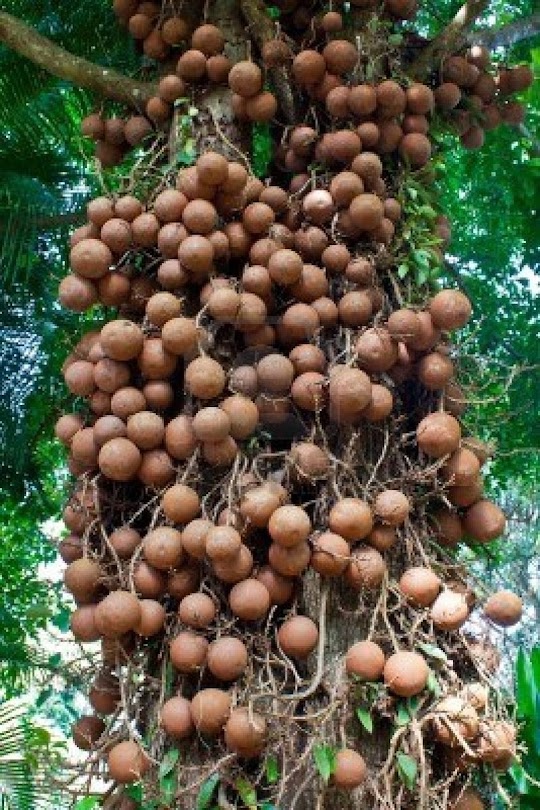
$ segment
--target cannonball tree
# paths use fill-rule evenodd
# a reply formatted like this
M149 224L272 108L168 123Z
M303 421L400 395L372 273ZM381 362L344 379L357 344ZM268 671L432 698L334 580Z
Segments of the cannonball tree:
M67 448L73 485L63 516L69 534L60 544L66 588L76 602L70 626L79 643L99 645L89 686L89 710L73 725L73 742L88 755L80 766L87 783L107 779L106 807L343 810L350 808L482 808L516 758L516 725L495 687L496 652L481 631L483 621L507 628L521 619L522 599L506 590L492 595L471 586L455 555L460 542L490 543L505 531L505 514L483 494L482 472L489 450L461 424L468 393L459 386L459 357L452 338L471 318L473 304L462 291L442 282L452 225L437 207L433 184L451 131L466 149L480 148L489 129L522 123L524 109L514 96L533 82L530 67L493 65L488 51L465 37L486 0L467 2L439 36L428 42L412 32L417 0L331 2L212 0L201 3L113 1L118 24L127 27L155 77L143 82L103 69L56 49L9 15L2 15L2 41L57 74L125 105L125 114L107 118L98 110L82 121L83 133L93 140L104 193L87 204L87 223L71 234L70 270L59 286L60 305L81 314L100 304L106 314L101 330L88 332L66 358L63 373L75 407L56 422L56 436Z

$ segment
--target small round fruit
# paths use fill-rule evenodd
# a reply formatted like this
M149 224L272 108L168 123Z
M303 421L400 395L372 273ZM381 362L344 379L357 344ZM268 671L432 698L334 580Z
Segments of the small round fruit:
M411 697L420 693L426 686L429 674L429 669L424 658L419 654L407 651L396 652L388 658L384 667L383 674L384 680L388 688L395 694L401 697Z
M205 400L213 399L221 394L225 387L226 379L222 366L216 361L209 357L199 357L192 361L187 367L185 374L185 383L189 393L198 398Z
M435 627L440 630L447 631L453 631L458 629L464 624L468 617L469 613L469 608L465 596L461 593L451 590L445 590L439 594L431 606L430 617Z
M184 631L180 633L171 641L169 651L171 661L174 667L184 674L191 674L200 670L206 663L209 646L208 641L203 637L189 631Z
M407 598L410 602L419 607L428 607L434 602L439 593L441 586L441 580L432 570L424 567L413 567L406 570L399 580L399 586L400 590Z
M497 505L486 499L482 499L468 508L463 521L463 525L465 532L474 540L481 543L485 543L490 542L503 534L506 524L506 519L504 513Z
M255 758L262 753L266 741L267 725L264 717L246 708L234 708L225 726L225 741L228 749L242 757L248 759Z
M382 675L385 663L385 656L383 651L376 643L367 640L358 642L348 650L345 661L347 674L354 675L363 681L377 681Z
M223 636L212 642L208 650L207 663L208 668L212 675L222 681L229 682L238 679L244 672L248 665L248 652L246 646L240 639L230 636Z
M248 578L234 585L229 595L229 604L233 614L244 621L256 621L265 617L270 609L270 595L265 585L257 579L252 578Z
M116 744L110 750L108 754L108 765L110 777L117 782L126 784L139 781L150 768L150 761L149 759L139 744L131 740L127 740Z
M461 291L447 289L439 292L434 296L430 303L429 309L433 322L437 328L447 331L449 331L461 328L467 323L472 313L472 309L470 301Z
M186 595L181 601L178 610L179 620L189 627L195 629L206 629L214 621L217 611L213 600L207 595L201 592Z
M141 610L139 600L133 593L121 590L111 591L98 605L95 614L96 625L104 637L111 639L117 639L135 629L141 618Z
M350 556L349 546L346 540L339 535L332 532L324 532L313 541L313 551L311 559L311 565L313 569L323 576L334 577L340 576L345 570L349 562Z
M373 516L370 507L366 502L356 498L343 498L331 508L329 515L329 525L330 529L343 537L347 540L354 542L364 539L370 532L373 526Z
M175 739L184 739L190 736L194 730L194 725L191 713L191 705L190 701L180 696L176 696L164 702L161 712L161 725L167 734Z
M300 659L301 660L307 658L317 645L319 637L319 632L316 624L309 617L297 615L285 621L278 632L278 641L281 648L288 657Z
M496 624L502 627L509 627L518 623L522 617L523 609L523 603L520 597L508 590L502 590L491 595L488 599L484 606L484 614Z
M191 702L191 712L193 721L196 728L200 733L210 736L217 736L222 730L226 723L231 711L231 697L228 693L219 689L211 688L200 690L196 693Z
M299 507L292 505L286 505L280 507L273 512L270 518L268 526L268 530L274 542L287 548L292 547L306 541L311 533L312 527L311 520L305 511Z
M336 757L335 769L332 775L332 782L338 788L344 790L351 791L360 786L365 780L367 772L367 767L365 761L362 756L352 749L343 749L337 752Z
M419 424L416 433L418 444L421 450L431 457L436 458L440 458L454 452L458 448L461 437L461 430L459 422L454 417L447 413L441 412L428 414Z

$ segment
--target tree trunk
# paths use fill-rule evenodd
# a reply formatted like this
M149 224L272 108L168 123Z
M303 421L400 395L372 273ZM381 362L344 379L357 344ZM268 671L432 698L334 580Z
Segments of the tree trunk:
M161 713L165 700L178 693L191 701L205 683L215 685L218 677L201 666L200 678L180 675L169 662L169 641L184 626L177 616L178 603L171 596L166 634L133 642L134 656L123 660L121 705L126 716L118 734L139 737L157 767L179 747L178 783L162 785L170 773L156 768L143 782L149 806L194 810L201 786L218 773L217 803L224 810L238 806L238 794L250 809L266 801L279 810L349 810L372 806L383 810L448 808L450 785L475 756L466 741L463 750L456 746L452 728L447 748L437 747L432 731L437 689L457 697L466 681L479 677L466 638L435 631L428 603L414 606L395 584L406 568L422 566L441 572L432 602L445 580L452 578L457 592L466 587L464 572L436 544L428 524L429 507L449 502L447 481L438 475L447 457L425 458L415 437L420 419L445 407L444 389L421 384L417 370L423 352L434 352L442 363L450 350L447 340L430 322L434 336L430 346L409 352L407 343L385 329L390 314L405 307L426 312L434 287L407 277L403 284L393 275L402 244L392 253L394 221L381 213L390 199L404 234L416 216L438 250L427 160L413 171L397 148L385 158L385 179L367 174L349 201L360 197L386 221L388 238L375 233L375 224L348 232L327 189L340 169L353 162L314 151L298 174L330 200L331 214L320 222L327 244L347 243L351 256L366 259L372 282L352 283L346 273L323 273L330 305L340 303L347 291L368 288L369 316L352 326L339 312L328 325L315 311L317 326L304 339L325 349L322 378L307 387L318 389L313 403L264 423L265 432L251 434L232 462L223 468L200 462L217 444L200 441L188 461L178 463L163 451L177 480L195 487L204 517L238 525L256 570L271 560L269 525L244 523L238 507L248 488L262 481L283 483L294 505L305 507L307 561L302 572L289 573L295 589L292 604L272 606L266 622L239 624L230 604L230 583L204 553L187 561L203 577L200 587L217 605L215 622L193 626L211 636L241 632L251 655L247 670L228 689L234 703L269 720L264 759L249 756L218 733L212 741L196 735L174 746L163 730ZM194 355L207 353L222 365L223 387L211 400L220 405L227 375L238 363L254 366L267 352L290 352L281 318L302 285L269 283L272 291L260 299L274 330L270 341L251 342L241 328L239 302L234 315L213 321L202 302L220 268L205 276L191 275L178 292L183 315L194 318L201 345L180 359L170 374L173 403L165 417L194 413L207 402L188 391L183 371ZM106 587L135 590L134 567L143 545L127 563L111 553L109 535L120 517L145 535L157 525L175 522L163 507L162 490L149 492L140 481L117 482L97 473L95 459L79 480L83 498L92 488L99 494L91 525L84 528L84 543L107 568ZM180 102L173 119L167 164L156 167L169 179L189 139L197 155L214 150L249 167L252 126L234 118L229 88L193 84L188 115ZM261 0L216 0L192 8L190 13L220 27L233 63L252 57L280 31ZM343 35L359 46L348 69L358 82L374 83L403 74L403 56L388 38L389 25L375 12L354 10ZM352 534L341 555L325 552L333 562L346 560L337 574L309 569L333 504L345 497L364 501L371 520L399 527L381 553L369 532ZM416 650L422 684L408 695L382 683L382 664L372 683L356 682L346 673L344 659L351 645L365 639L378 643L382 659L402 650ZM291 82L289 63L269 71L280 106L278 119L268 125L276 148L289 126L314 122L314 140L339 128L322 107L317 111L310 81L301 104ZM413 76L421 79L462 40L488 0L470 0L410 68ZM307 661L291 662L275 642L277 629L290 612L311 617L319 629L318 645ZM364 378L370 394L348 420L320 406L336 375L348 367ZM336 790L330 780L335 755L347 747L360 751L367 767L367 780L354 791ZM287 190L291 226L288 244L298 248L303 267L308 264L298 239L313 229L312 216L304 211L301 193L290 194L289 179L282 177L278 161L275 176L264 179ZM20 30L4 14L1 35L15 48L44 66L52 51L36 34L23 45ZM327 462L326 473L310 477L291 458L292 445L301 440L318 443ZM53 50L63 66L58 74L111 92L104 74ZM390 362L363 364L354 345L365 329L389 345ZM136 250L132 270L152 285L161 257L154 243L147 250ZM121 312L144 326L143 346L160 332L144 303L137 309L131 300ZM377 512L376 497L386 489L407 503L403 519ZM391 401L391 413L378 421L367 414L374 383L385 390ZM224 285L243 291L242 280L253 229L240 262L223 267ZM411 218L396 197L410 189L428 205L417 206ZM355 584L353 559L358 550L372 555ZM251 200L248 190L257 185L251 177L233 224L240 225ZM128 369L136 386L146 384L139 355ZM123 84L116 92L133 102L142 90ZM290 385L272 401L297 404ZM276 232L270 224L263 232L269 250ZM262 387L258 415L260 419L268 392ZM428 647L429 666L417 652ZM209 197L217 202L220 192L210 188ZM309 318L304 311L299 321L303 330ZM405 94L397 87L398 108Z

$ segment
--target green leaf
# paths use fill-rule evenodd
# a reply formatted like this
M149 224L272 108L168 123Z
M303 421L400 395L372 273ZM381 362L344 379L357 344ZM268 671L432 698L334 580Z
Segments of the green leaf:
M57 668L62 662L62 657L60 653L57 653L50 656L49 656L48 660L48 664L50 668Z
M406 704L400 702L397 707L396 718L396 725L401 727L408 725L411 719L411 715L408 708Z
M256 791L252 784L247 780L242 778L237 780L235 784L235 787L238 793L248 810L257 810L257 796Z
M161 762L159 768L158 774L160 779L166 776L172 772L177 764L179 759L180 753L179 749L171 749L166 753Z
M319 744L313 747L313 755L316 766L319 773L324 782L327 784L336 767L336 750L327 744Z
M410 270L409 265L405 263L403 263L398 266L397 270L397 274L400 279L402 279L406 277Z
M127 785L124 789L124 793L135 801L139 804L142 802L143 795L142 786L139 782L139 784L135 784Z
M398 772L401 780L406 787L410 791L414 790L417 778L417 774L418 768L416 760L412 757L402 752L398 752L396 756Z
M422 268L418 270L417 275L417 282L419 285L423 285L428 281L429 275L426 269Z
M33 619L45 618L45 619L50 617L50 608L45 605L33 605L28 608L27 613L28 618Z
M52 617L51 622L52 624L63 632L68 632L70 628L70 620L71 612L66 606L62 606L60 610L56 615Z
M441 694L441 688L438 681L436 677L432 671L430 671L426 685L429 692L431 692L435 697L439 697Z
M180 753L178 749L171 749L165 755L160 764L158 773L159 779L159 786L162 802L167 805L173 802L176 793L177 783L177 774L176 767L179 759Z
M213 797L220 780L219 774L214 774L205 781L201 787L196 802L196 810L208 810Z
M436 645L425 643L419 643L418 646L427 656L445 663L448 660L445 652L441 648Z
M97 807L100 803L100 796L87 796L77 801L72 810L92 810Z
M272 755L267 758L265 765L265 769L266 779L269 784L275 784L279 780L280 774L280 770L278 761L275 756Z
M516 663L516 692L518 716L525 719L534 716L536 700L536 690L535 679L531 659L521 647L518 652Z
M389 36L387 40L390 45L395 46L399 45L402 43L403 39L403 35L401 34L393 34Z
M356 708L356 715L359 721L369 734L372 734L373 730L373 719L369 711L361 707Z

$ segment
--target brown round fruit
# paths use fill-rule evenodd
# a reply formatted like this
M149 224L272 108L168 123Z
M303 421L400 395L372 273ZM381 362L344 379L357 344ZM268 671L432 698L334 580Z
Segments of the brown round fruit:
M208 688L197 692L191 702L191 712L193 721L196 728L200 733L210 736L217 736L221 731L225 725L230 714L231 708L231 697L228 693L218 689L212 688Z
M407 518L411 508L411 504L408 498L401 491L395 490L385 490L376 497L374 504L374 513L383 523L393 526L399 526L403 524Z
M503 627L509 627L518 623L522 617L523 609L523 603L520 597L508 590L502 590L491 595L486 602L484 606L484 614L497 625Z
M439 458L454 452L457 450L461 437L461 429L458 421L452 415L442 412L428 414L419 424L416 433L417 440L419 448L430 457Z
M195 729L191 713L191 705L190 701L180 696L175 696L166 701L163 705L161 711L161 724L165 732L171 737L175 739L184 739L190 736Z
M159 570L167 571L178 566L182 562L184 555L182 544L182 537L180 532L173 528L165 526L160 526L146 535L143 541L143 549L145 558L150 565Z
M337 788L348 791L352 791L361 785L366 780L367 768L365 761L361 755L352 749L342 749L337 752L336 756L335 769L332 775L332 782Z
M208 641L203 637L188 631L184 631L180 633L171 641L169 650L171 662L176 669L185 674L191 674L200 670L205 665L209 646Z
M97 606L95 618L96 624L102 635L109 639L117 639L135 629L141 618L141 610L138 598L132 593L121 590L116 590L108 594Z
M287 657L296 658L302 660L308 657L317 645L319 637L319 632L316 624L309 617L297 615L285 621L278 632L278 641L281 648Z
M432 570L424 567L414 567L406 570L399 580L399 589L413 605L420 607L429 607L435 600L439 593L441 586L441 580Z
M452 590L445 590L439 594L431 606L430 617L435 627L440 630L447 631L453 631L458 629L464 624L468 617L469 613L469 609L464 595Z
M350 542L356 542L365 538L371 532L373 525L373 516L369 505L365 502L356 498L343 498L334 505L330 511L328 520L330 529L343 537Z
M481 543L490 542L504 533L506 522L505 514L497 505L486 499L482 499L467 509L463 522L463 526L466 533L474 540Z
M311 520L305 511L301 508L294 505L281 506L272 513L268 525L268 531L274 542L286 548L290 548L305 542L308 538L312 530Z
M383 651L376 643L367 640L358 642L348 649L345 661L347 674L355 676L363 681L377 681L382 675L385 663L385 656Z
M366 545L361 545L356 547L352 554L350 563L345 573L345 580L350 587L355 590L371 589L379 587L385 576L387 571L387 567L383 557L376 548Z
M350 556L349 546L346 540L339 535L332 532L324 532L313 540L313 551L311 559L311 565L313 569L323 576L333 577L340 576L345 570L349 562Z
M472 309L470 301L461 291L455 290L442 290L433 297L430 303L429 310L431 316L435 327L447 331L449 331L461 328L467 323L472 313Z
M244 621L256 621L264 618L267 614L270 607L270 595L263 583L253 578L249 578L233 586L229 596L229 604L233 614Z
M150 761L145 753L139 744L131 740L127 740L116 744L109 750L108 757L108 765L110 777L117 782L125 784L136 782L141 779L150 767Z
M192 361L187 367L185 373L185 383L189 393L198 398L205 400L213 399L221 394L224 389L226 381L225 374L221 365L216 361L209 357L199 357Z
M239 755L240 757L249 759L257 757L262 753L266 741L267 727L265 718L249 709L243 708L234 708L225 726L225 741L228 749Z
M197 592L185 596L181 601L178 610L178 615L181 622L193 629L206 629L214 620L217 612L216 607L212 599L207 595L201 592Z
M413 652L403 651L395 653L388 658L384 667L383 676L387 687L395 694L401 697L411 697L420 693L426 686L429 674L429 670L425 660L422 656Z
M212 675L222 681L229 682L238 679L244 672L248 665L248 652L245 645L240 639L230 636L222 636L212 643L208 650L207 661L207 665Z

